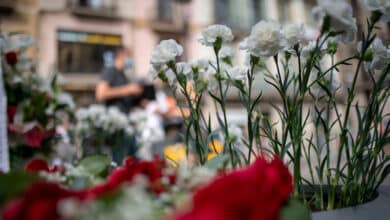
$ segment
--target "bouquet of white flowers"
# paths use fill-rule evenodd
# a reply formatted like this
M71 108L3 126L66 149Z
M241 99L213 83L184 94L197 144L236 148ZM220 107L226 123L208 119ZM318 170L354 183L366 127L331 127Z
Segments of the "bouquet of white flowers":
M84 153L89 154L100 153L111 154L112 151L118 151L124 138L133 135L134 128L130 124L127 115L121 112L115 107L107 107L100 105L92 105L86 108L81 108L76 111L76 123L72 129L77 143L83 148Z
M164 40L153 50L151 58L151 74L165 82L170 86L176 96L181 93L190 114L185 120L185 143L187 147L187 153L196 155L196 162L201 165L208 163L208 153L213 150L209 147L220 131L224 144L223 150L213 160L236 167L251 163L255 157L270 152L288 162L294 172L294 195L309 199L312 205L319 209L329 209L359 204L374 197L376 190L384 179L390 172L390 157L384 153L384 147L389 144L390 124L382 125L390 120L386 109L390 95L389 77L390 67L390 49L375 35L376 23L388 20L389 5L383 1L365 1L367 8L373 11L370 19L367 19L367 33L361 32L361 41L352 55L345 58L336 57L339 44L351 44L357 35L356 20L353 16L351 4L340 0L318 0L318 6L313 9L313 15L321 24L319 37L313 41L305 40L303 24L290 24L282 25L275 21L261 21L254 25L249 35L239 44L239 48L247 53L248 60L245 66L233 66L231 58L232 54L226 44L233 40L232 30L224 25L212 25L203 30L200 43L214 50L215 59L204 62L176 62L177 58L183 54L183 48L173 40ZM239 135L228 121L226 106L227 95L233 91L237 92L243 107L247 112L246 136ZM269 103L274 109L277 119L272 121L259 114L262 93L254 88L255 77L259 72L263 73L265 82L281 104ZM365 106L357 99L358 79L364 70L371 90ZM206 97L213 101L218 129L211 124L212 115L203 111L202 105ZM342 83L338 81L340 69L355 64L351 82ZM303 184L315 188L314 195L307 196L303 190ZM351 127L351 117L357 118L357 126ZM268 139L267 146L262 145L262 139ZM308 172L302 172L305 162ZM308 106L307 99L313 104ZM314 187L319 184L319 190Z

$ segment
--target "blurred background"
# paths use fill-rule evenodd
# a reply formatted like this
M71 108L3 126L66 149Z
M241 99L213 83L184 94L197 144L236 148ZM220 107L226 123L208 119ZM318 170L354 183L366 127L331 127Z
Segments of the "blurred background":
M311 16L311 8L316 5L316 0L0 0L0 31L28 33L36 39L36 45L29 51L29 55L34 59L36 72L45 76L51 73L60 73L63 77L62 85L65 90L74 94L78 106L85 106L96 102L94 92L96 84L99 80L101 69L112 64L115 50L122 45L130 48L132 54L133 68L125 74L133 81L147 79L151 52L154 46L162 39L173 38L183 45L184 49L182 60L188 60L204 57L212 58L212 50L197 43L201 30L211 24L217 23L227 25L233 29L235 39L232 45L236 52L235 63L244 63L245 56L238 50L237 45L249 32L252 25L263 19L270 19L277 20L282 23L304 23L306 27L306 40L315 39L319 34L318 26ZM272 117L277 115L267 103L278 101L261 77L257 77L256 89L263 91L264 95L261 110L264 116ZM245 125L246 118L237 96L232 93L229 97L228 104L228 114L232 122ZM360 28L365 27L364 23L368 13L362 6L359 0L350 0ZM358 98L360 103L364 103L370 87L364 84L364 74L362 74ZM384 24L382 28L378 33L386 45L390 42L389 24ZM348 68L344 68L340 76L340 80L348 83L351 79ZM342 48L337 56L344 57L357 50L354 48ZM162 89L160 83L156 82L157 89Z

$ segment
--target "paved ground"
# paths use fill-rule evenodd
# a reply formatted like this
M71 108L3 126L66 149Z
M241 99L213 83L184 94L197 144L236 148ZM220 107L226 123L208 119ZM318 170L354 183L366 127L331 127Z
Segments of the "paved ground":
M384 180L383 185L389 185L390 187L390 175Z

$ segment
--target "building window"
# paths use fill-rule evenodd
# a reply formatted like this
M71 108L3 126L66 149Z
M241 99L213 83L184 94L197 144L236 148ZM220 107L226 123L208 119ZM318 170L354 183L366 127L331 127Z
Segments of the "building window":
M157 5L157 15L159 20L165 21L169 21L169 22L173 21L173 1L171 0L158 0Z
M103 8L104 7L103 0L78 0L79 5L83 7L89 7L95 9Z
M63 73L100 73L101 69L106 65L109 65L110 59L112 60L112 56L108 56L111 54L121 45L121 37L117 35L113 35L93 33L78 32L61 30L57 32L58 58L58 70Z
M234 0L215 0L215 15L216 23L222 24L226 25L230 27L235 31L241 31L246 32L250 30L250 28L260 20L265 18L264 1L262 0L244 0L240 1Z

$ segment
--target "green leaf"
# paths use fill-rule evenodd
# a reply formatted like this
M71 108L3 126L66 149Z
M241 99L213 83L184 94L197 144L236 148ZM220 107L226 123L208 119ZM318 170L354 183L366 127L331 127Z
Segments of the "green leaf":
M281 220L310 220L311 218L311 214L309 210L300 202L298 200L292 199L287 203L287 205L283 207L280 214Z
M206 162L205 167L206 167L213 170L217 170L223 168L227 163L229 159L229 155L224 154L220 154L210 160Z
M29 172L17 171L19 172L13 172L5 174L0 174L0 204L1 204L10 199L14 198L19 195L23 193L32 183L38 180L38 176L33 173Z
M91 156L87 157L80 161L79 166L83 168L82 169L86 170L89 174L98 176L99 175L103 175L103 173L107 170L109 166L111 161L109 157L104 155L93 155L95 156Z

